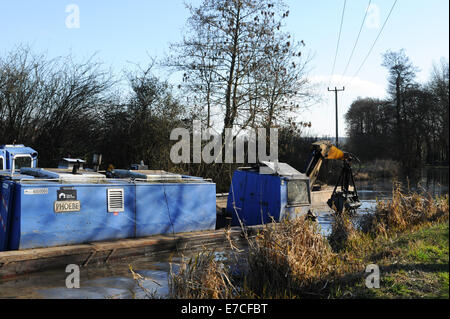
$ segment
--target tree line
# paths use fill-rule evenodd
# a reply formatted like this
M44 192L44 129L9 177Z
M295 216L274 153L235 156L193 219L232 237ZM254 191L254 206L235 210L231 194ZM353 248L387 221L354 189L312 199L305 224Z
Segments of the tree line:
M89 162L97 152L103 155L103 170L111 164L124 169L142 160L152 169L160 169L207 177L219 182L218 190L227 191L233 170L243 164L172 164L169 156L171 148L170 133L175 128L186 128L192 132L192 120L200 120L204 128L214 127L223 133L227 127L244 136L247 128L278 127L280 131L280 160L291 155L286 151L293 138L301 139L302 129L311 124L299 122L295 118L303 104L313 98L308 86L306 72L309 59L303 53L304 43L293 39L283 28L283 22L290 14L282 0L204 0L198 7L186 6L191 13L182 42L171 44L171 54L158 61L151 60L145 68L136 67L119 76L107 69L93 57L81 63L70 56L50 59L44 55L37 54L27 47L21 46L0 57L0 144L18 143L33 147L39 152L39 167L54 167L63 156L79 157ZM155 74L155 69L163 69L180 76L179 84L175 86Z
M112 164L117 167L125 167L142 160L154 167L168 168L169 137L171 129L184 125L183 119L185 108L174 95L173 89L166 81L162 81L151 73L152 64L146 70L140 69L129 73L123 78L117 78L109 71L105 71L103 66L92 58L85 62L74 62L71 57L61 57L49 60L45 56L33 54L29 48L19 47L6 56L0 59L0 141L4 144L18 143L33 147L39 152L39 163L41 167L54 167L63 156L79 157L90 161L94 153L102 153L105 166Z
M382 66L388 70L388 95L387 99L367 98L359 98L353 102L345 116L349 138L347 147L362 159L368 161L376 159L391 159L399 162L407 175L423 165L448 165L449 157L449 67L448 60L443 59L438 63L434 64L429 81L425 83L417 83L416 76L418 70L409 59L404 50L395 52L391 51L384 52Z
M181 42L170 44L171 54L157 61L152 59L146 67L133 67L122 75L114 74L93 57L80 63L70 56L51 59L35 53L27 47L18 47L0 57L0 144L18 143L33 147L39 151L39 167L54 167L63 156L79 157L89 162L94 154L103 154L103 170L111 164L122 169L143 161L152 169L159 169L211 178L218 183L218 191L227 191L233 170L248 163L228 164L173 164L170 159L171 146L176 142L170 140L170 134L174 128L187 128L193 135L193 120L201 120L202 128L213 128L223 135L226 129L233 129L234 133L244 138L248 129L277 127L279 159L302 171L309 156L310 146L317 138L305 136L304 129L312 124L299 121L299 112L316 97L309 85L307 75L309 58L305 52L305 43L294 39L284 28L284 22L290 12L282 0L204 0L198 7L186 6L191 13ZM354 102L346 116L350 139L347 148L365 160L377 158L391 158L401 161L407 168L423 163L448 162L448 61L434 68L430 82L422 85L415 82L416 70L404 52L387 52L383 65L389 69L389 99L360 99ZM157 74L156 70L168 71L180 79L175 85Z

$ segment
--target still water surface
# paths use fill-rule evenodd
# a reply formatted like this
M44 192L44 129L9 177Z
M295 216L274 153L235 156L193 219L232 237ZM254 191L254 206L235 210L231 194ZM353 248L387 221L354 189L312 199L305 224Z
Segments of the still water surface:
M17 279L0 282L0 298L39 298L62 299L137 298L145 298L146 294L133 278L128 267L131 262L134 271L147 279L141 282L144 287L155 294L157 298L163 298L169 293L168 278L171 266L176 273L180 257L165 255L157 261L149 261L147 257L141 257L130 261L114 263L110 265L97 266L80 269L80 289L67 289L65 283L67 274L64 269L47 271L23 276ZM361 214L369 213L374 210L377 200L389 199L392 195L392 180L384 179L375 181L363 181L357 182L358 194L363 204L357 212ZM448 193L449 178L448 169L441 169L432 168L423 170L417 181L402 181L403 186L409 185L411 190L422 192L427 191L436 196L440 196ZM319 224L324 235L329 233L333 219L332 213L325 212L319 212Z

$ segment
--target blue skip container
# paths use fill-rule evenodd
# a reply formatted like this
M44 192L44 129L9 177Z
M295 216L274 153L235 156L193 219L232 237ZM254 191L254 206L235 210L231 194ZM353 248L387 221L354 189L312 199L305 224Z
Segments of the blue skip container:
M50 169L37 168L37 152L22 145L8 145L0 147L0 162L7 168L0 171L1 200L0 211L0 251L69 245L141 237L153 235L210 230L216 229L216 185L212 182L199 177L180 175L159 171L137 170L115 170L108 173L108 177L95 171L81 168L82 160L64 159L73 164L72 168L62 167Z
M211 230L215 229L216 221L216 185L211 182L207 182L200 180L192 180L188 181L184 178L182 183L158 183L136 182L136 236L140 237L158 234L163 234L207 230Z
M234 172L227 201L227 214L232 217L231 226L238 226L242 224L248 226L259 225L269 223L273 221L278 222L285 218L295 218L306 214L311 206L311 199L309 182L309 178L288 165L284 163L280 163L262 162L260 167L250 168L240 168Z
M75 244L106 240L110 240L135 237L135 217L134 184L118 181L109 181L99 184L70 184L46 181L21 181L14 184L13 213L10 220L10 231L8 241L8 250L26 249L40 247L46 247Z

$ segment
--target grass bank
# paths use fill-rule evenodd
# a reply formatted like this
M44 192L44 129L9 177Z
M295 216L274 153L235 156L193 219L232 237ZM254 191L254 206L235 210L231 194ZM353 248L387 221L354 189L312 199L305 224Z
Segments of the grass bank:
M378 203L375 213L362 218L356 226L346 214L336 217L331 234L327 239L319 234L318 224L302 218L266 225L255 238L249 238L246 250L238 250L230 240L231 249L220 255L208 249L182 263L177 271L169 275L170 298L358 298L449 298L449 217L449 207L448 196L439 198L414 194L403 194L398 186L393 193L392 200ZM376 265L379 270L379 288L368 288L366 282L372 273L366 272L368 265Z
M448 280L449 268L449 227L448 222L442 222L430 223L406 230L400 233L374 237L358 234L351 239L341 253L339 259L354 264L352 272L349 266L344 276L336 279L328 293L328 298L449 298L449 284ZM367 288L366 279L369 275L364 268L369 265L378 265L380 275L379 288Z

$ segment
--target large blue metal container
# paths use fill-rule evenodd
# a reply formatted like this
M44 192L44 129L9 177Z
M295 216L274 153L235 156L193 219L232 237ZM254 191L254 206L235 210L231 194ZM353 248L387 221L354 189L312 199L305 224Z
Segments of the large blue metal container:
M214 183L205 181L200 178L196 181L187 176L182 179L190 178L190 182L164 183L136 182L136 237L140 237L158 234L198 231L215 229L216 219L216 186Z
M17 173L11 174L11 172L3 170L4 171L0 171L0 252L8 249L9 238L10 234L10 226L14 213L13 204L14 200L15 188L15 183L22 178L27 178L31 180L34 178L30 176L25 176Z
M309 186L309 179L304 175L290 167L286 164L280 163L282 170L262 171L259 168L239 169L234 172L227 201L227 213L232 216L231 226L238 226L242 224L246 226L259 225L269 223L273 221L278 222L285 218L294 218L306 214L310 208L311 200Z
M28 176L27 180L2 180L2 192L6 205L0 210L2 218L9 221L9 231L1 232L2 245L0 250L15 250L85 243L98 241L149 236L149 235L211 230L215 228L216 220L215 202L216 198L216 188L214 183L186 176L178 182L171 182L108 180L92 183L64 183L56 181L48 181ZM110 197L111 191L123 195L122 210L115 211L110 204L115 198ZM74 202L78 202L72 211L57 211L57 205L67 206ZM63 199L61 194L65 194Z
M135 233L135 186L130 183L119 181L108 181L104 183L86 184L71 184L37 180L26 182L22 181L14 183L13 213L10 222L10 228L8 248L10 250L57 246L134 237ZM108 193L112 190L123 194L122 208L109 211L109 202Z
M7 250L8 245L9 229L10 221L12 213L11 212L11 205L13 200L14 188L14 183L10 181L0 181L0 187L1 185L0 194L1 199L0 208L0 251Z
M14 250L86 243L98 241L140 237L158 234L175 233L208 230L214 229L216 224L216 185L202 178L175 174L160 171L138 170L140 171L116 170L107 176L89 170L77 169L37 169L37 152L22 145L2 145L0 149L0 158L5 169L0 171L1 200L0 211L0 250Z
M232 215L232 226L236 226L240 225L239 218L246 226L263 224L271 222L272 217L277 221L279 220L281 201L281 180L279 176L265 175L261 175L257 172L238 170L233 174L232 185L230 188L227 206L227 211Z

